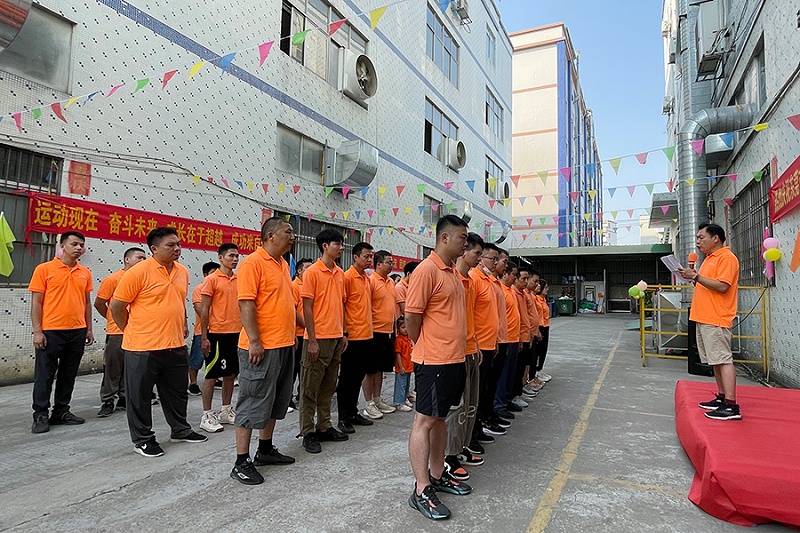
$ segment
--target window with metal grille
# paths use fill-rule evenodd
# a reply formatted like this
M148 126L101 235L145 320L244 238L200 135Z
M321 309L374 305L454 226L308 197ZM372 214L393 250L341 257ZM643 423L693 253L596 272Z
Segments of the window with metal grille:
M354 245L362 240L360 230L351 233L351 229L331 224L315 219L299 218L291 216L289 220L292 225L296 238L292 253L297 261L303 258L310 258L315 262L321 255L316 243L316 235L326 229L335 229L344 235L344 248L338 264L345 270L352 264L352 252ZM275 216L285 216L289 213L276 212Z
M730 245L732 250L739 260L740 266L739 286L763 286L768 283L764 273L764 264L761 257L761 252L764 230L767 226L771 229L769 217L769 196L770 170L768 164L763 170L762 179L758 182L754 180L743 189L734 199L731 209L731 226Z

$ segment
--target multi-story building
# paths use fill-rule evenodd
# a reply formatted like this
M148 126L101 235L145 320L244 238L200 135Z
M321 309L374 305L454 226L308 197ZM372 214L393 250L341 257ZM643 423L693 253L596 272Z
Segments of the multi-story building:
M797 314L800 303L800 278L789 269L800 220L798 177L800 173L800 82L800 25L796 5L778 0L710 0L698 3L685 0L664 0L662 31L665 40L666 94L663 107L667 118L668 146L678 145L670 171L676 186L678 206L678 235L674 242L676 252L682 259L694 250L694 236L698 225L709 220L725 228L730 246L741 262L739 285L766 288L740 291L736 332L759 337L763 332L760 316L747 313L751 309L759 310L762 301L768 302L766 333L771 376L786 384L800 387L800 343L797 336ZM779 240L784 257L775 263L774 280L767 279L761 252L765 229ZM762 342L750 338L733 343L741 358L758 359L764 351Z
M317 257L314 235L323 227L336 227L345 234L347 247L362 239L405 258L422 258L433 245L435 221L448 212L471 217L470 229L501 228L512 217L504 202L490 204L483 185L490 171L502 189L511 173L511 46L493 1L475 2L395 2L381 9L363 0L279 0L230 3L93 0L41 0L0 27L0 206L16 235L12 277L0 279L0 301L5 312L0 318L0 383L31 378L33 363L27 284L35 264L53 258L57 233L74 227L90 236L82 262L94 272L95 283L120 267L123 250L142 243L146 230L164 215L177 218L184 244L182 259L197 284L202 263L217 257L212 248L232 233L244 252L252 251L262 218L274 212L289 217L298 236L294 257ZM72 201L71 217L46 218L44 209L35 227L48 230L27 234L29 199L25 193L44 193ZM103 204L121 218L101 221L102 237L94 224L76 216ZM87 352L83 369L101 368L100 347ZM105 320L95 315L94 330L101 333ZM351 261L347 250L342 265Z
M585 102L579 79L578 57L573 47L568 31L563 22L509 34L513 47L513 175L518 178L518 185L512 189L515 244L530 247L598 246L602 244L603 183L601 166L596 143L592 113Z

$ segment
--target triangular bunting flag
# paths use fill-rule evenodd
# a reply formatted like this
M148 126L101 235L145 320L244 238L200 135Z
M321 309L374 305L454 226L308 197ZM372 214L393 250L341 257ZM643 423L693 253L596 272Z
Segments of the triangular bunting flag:
M438 212L438 211L440 204L431 204L431 208L433 212Z
M669 192L673 192L675 183L673 182L675 181L671 180L665 183L667 187Z
M387 188L386 186L379 186L378 189L380 198L383 198L386 192Z
M570 181L571 171L571 167L565 167L560 169L560 173L568 183Z
M791 123L793 127L799 131L800 131L800 114L797 114L786 118Z
M579 196L579 192L575 191L571 192L569 194L573 202L577 202L577 200Z
M267 194L269 185L264 183L261 184L264 194Z
M329 215L331 219L335 219L336 215L336 212L330 212Z
M723 201L730 207L731 207L733 203L733 199L731 198L724 198Z
M559 220L559 216L553 216L552 219L553 217L553 222L554 224L558 224Z
M662 205L661 208L663 215L666 215L669 209L669 206L667 205Z
M372 218L374 214L374 210L369 210L367 211L369 219L373 219Z
M496 204L496 200L495 199L491 199L488 201L490 208L494 208L495 204Z
M397 196L400 197L405 188L405 186L403 185L397 185L396 188Z
M269 54L274 43L274 41L270 41L261 44L258 46L259 54L259 66L263 66L263 65Z
M292 37L291 43L295 46L298 46L302 45L306 38L308 33L309 33L310 29L308 29L295 33Z
M233 181L238 185L240 189L243 189L244 185L243 181L235 180Z
M178 71L176 70L172 70L167 72L166 71L163 75L162 80L162 90L163 90L172 78Z
M39 108L33 108L31 112L34 120L38 120L41 117L42 113L41 109Z
M590 163L585 165L586 171L588 176L590 177L594 177L596 170L596 163Z
M588 191L588 195L593 202L597 194L597 190L592 189Z
M393 206L392 211L395 217L397 216L399 209L398 207L394 207Z
M54 102L56 103L51 104L51 108L54 114L61 120L66 123L67 123L67 121L63 114L63 112L61 108L61 104L58 102Z
M610 165L611 164L612 168L617 175L618 175L619 169L621 162L621 158L614 158L609 160Z
M503 200L503 204L507 207L509 206L511 199L512 198L504 198Z
M369 189L368 185L363 187L361 187L361 189L362 199L363 199L367 196Z
M696 181L695 178L689 178L685 180L687 184L691 186L694 185L695 181Z
M450 190L451 190L454 184L454 182L445 182L444 185L445 185L445 189L449 191Z
M123 84L119 84L112 87L106 96L106 97L110 97L111 96L118 90L125 85L124 82Z
M756 182L760 182L763 177L763 171L759 171L757 172L753 172L753 177Z
M544 226L546 222L546 217L539 217L540 225Z
M497 178L495 178L492 177L487 179L488 186L489 184L490 191L492 191L496 188L497 180L498 182Z
M473 180L467 180L469 181L465 181L471 192L474 192L475 181Z
M309 222L313 218L313 214L309 213L308 214L307 212L306 217Z
M200 176L196 175L194 176L193 177L193 184L196 185L200 180L201 179Z
M616 193L617 188L609 188L608 190L610 198L613 198L615 193Z
M373 31L377 25L379 21L385 13L388 7L388 6L378 8L374 9L369 12L370 26Z
M763 130L768 128L769 124L768 122L764 122L766 123L762 123L756 124L753 128L754 130L758 132L763 131Z
M343 211L342 214L344 220L347 220L349 216L349 212L347 211Z
M248 188L251 193L254 191L255 184L252 182L246 182L246 184Z
M546 184L549 172L547 171L539 171L538 174L539 178L542 180L543 184Z
M585 213L583 217L584 217L585 221L589 221L591 217L591 214L589 213Z
M329 26L328 35L331 36L338 31L341 26L348 20L346 18L337 21L331 22Z
M379 213L381 217L385 217L386 215L386 209L381 209L380 208ZM393 209L395 212L395 217L396 215L396 211L394 207Z
M71 97L67 102L64 107L64 109L67 109L68 108L76 102L77 102L80 97Z
M418 208L419 214L421 215L424 211L425 206L423 205L417 206Z
M524 203L526 199L526 197L518 197L518 198L520 205L520 206L524 206Z
M738 174L730 174L727 176L731 181L735 182L737 180L738 176Z
M281 194L283 194L285 189L285 185L283 184L278 184L278 192Z
M349 193L351 189L351 187L342 187L342 192L344 199L347 199Z
M134 93L135 93L141 90L145 87L150 83L150 79L148 78L144 78L137 81L137 85L134 91Z
M512 182L515 187L518 187L519 182L520 178L520 175L511 175L510 178Z
M525 241L528 236L527 234L522 234L522 242L526 242Z
M418 192L421 194L423 194L425 190L426 186L425 184L418 184L417 187Z
M702 156L705 139L698 139L690 142L692 149L696 152L698 156Z
M628 190L630 196L632 197L634 194L636 187L635 185L631 186L627 186L627 190Z
M648 183L650 184L645 184L645 187L648 192L648 193L652 195L654 187L654 184L652 183Z
M733 146L733 142L734 134L733 132L729 132L720 135L720 138L723 142L728 148L732 148Z
M536 194L535 199L538 205L542 204L541 203L542 198L543 200L543 195L537 195Z
M630 209L626 211L628 215L628 218L632 218L634 211L633 209Z
M611 212L612 216L612 219L615 220L616 220L618 212L619 211L613 211Z
M405 212L406 214L410 214L412 210L412 207L410 206L406 206L405 208Z
M526 218L527 226L530 227L531 227L532 223L532 219L528 218L527 220Z
M221 179L220 181L222 182L225 187L229 187L229 184L227 180L225 179Z
M666 147L662 148L662 152L664 153L667 158L669 162L672 162L674 155L675 150L675 146L669 146L671 147Z
M297 185L295 185L294 184L293 189L294 194L296 194L301 190L301 186Z
M222 70L223 75L228 69L232 63L236 55L236 52L232 52L222 57L220 65Z
M639 163L643 165L647 163L648 152L643 152L645 153L636 154L635 157Z
M325 198L328 198L334 189L333 187L328 187L326 186L324 190L325 196Z
M194 64L191 68L188 78L190 80L204 67L207 62L208 61L203 60Z

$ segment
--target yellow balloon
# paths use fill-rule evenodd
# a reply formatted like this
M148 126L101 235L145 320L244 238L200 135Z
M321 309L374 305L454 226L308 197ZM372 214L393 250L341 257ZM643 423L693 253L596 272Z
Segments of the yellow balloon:
M764 254L764 258L768 261L775 261L779 260L782 256L782 252L777 248L771 248L766 250Z

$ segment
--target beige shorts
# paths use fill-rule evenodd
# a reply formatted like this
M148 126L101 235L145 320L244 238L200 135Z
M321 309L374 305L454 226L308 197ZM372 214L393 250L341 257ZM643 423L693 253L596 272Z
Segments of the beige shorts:
M697 342L700 359L702 363L710 365L729 364L733 364L733 359L731 348L732 331L728 328L698 323L697 326Z

